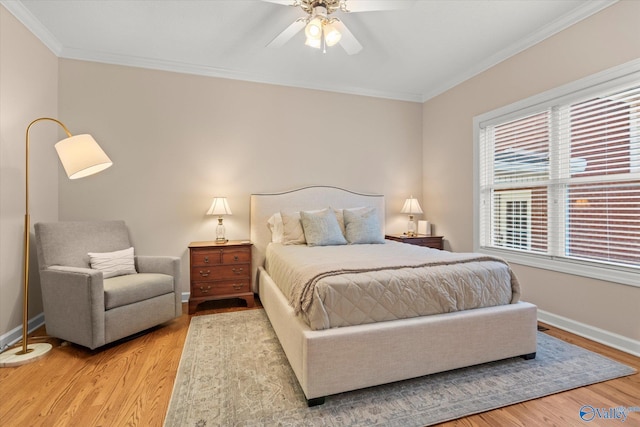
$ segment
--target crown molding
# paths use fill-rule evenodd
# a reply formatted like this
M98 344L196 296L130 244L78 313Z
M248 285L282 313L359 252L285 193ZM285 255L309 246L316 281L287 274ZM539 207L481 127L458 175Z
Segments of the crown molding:
M300 88L412 102L423 103L540 42L594 14L618 2L618 0L596 0L588 1L570 13L553 21L532 35L516 42L499 52L491 56L462 73L424 93L412 93L383 91L367 88L321 84L311 84L307 82L281 79L276 77L200 65L104 53L100 52L93 52L65 47L20 1L0 0L0 4L4 6L59 58L79 60L189 74Z
M422 103L422 95L418 93L408 93L379 91L366 88L321 84L312 84L305 82L262 75L215 67L154 59L142 57L136 57L110 54L102 52L95 52L77 49L62 48L59 58L79 60L164 71L252 82L299 88L364 96L411 102Z
M523 39L517 41L506 48L489 57L463 73L458 75L444 83L423 94L422 102L425 102L468 80L515 55L570 27L575 24L593 15L618 2L620 0L595 0L583 2L585 3L571 12L549 23L538 31Z
M63 49L62 43L28 10L21 1L0 0L0 3L19 21L30 31L50 50L57 56L59 57Z

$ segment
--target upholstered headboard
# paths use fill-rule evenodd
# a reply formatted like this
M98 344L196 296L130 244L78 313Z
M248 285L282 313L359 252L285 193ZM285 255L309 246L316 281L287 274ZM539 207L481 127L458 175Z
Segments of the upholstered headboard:
M358 193L340 188L328 186L312 186L289 191L276 193L251 194L251 240L253 244L252 271L252 281L253 291L257 293L257 268L264 265L266 247L271 242L271 232L268 227L267 222L272 215L283 210L289 211L312 210L330 207L338 209L344 208L369 207L375 207L379 216L379 222L384 234L385 214L385 203L384 196Z

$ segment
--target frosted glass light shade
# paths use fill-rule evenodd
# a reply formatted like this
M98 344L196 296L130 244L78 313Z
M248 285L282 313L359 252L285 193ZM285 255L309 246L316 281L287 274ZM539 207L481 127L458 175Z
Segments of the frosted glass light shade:
M337 30L333 24L328 23L324 27L324 32L325 42L329 47L333 46L339 42L341 38L341 33Z
M113 164L110 159L100 147L91 135L84 134L69 137L60 141L55 144L55 148L62 164L69 179L73 179L82 178L99 172L108 168Z
M304 44L313 48L319 49L321 46L321 40L319 39L315 39L307 38Z

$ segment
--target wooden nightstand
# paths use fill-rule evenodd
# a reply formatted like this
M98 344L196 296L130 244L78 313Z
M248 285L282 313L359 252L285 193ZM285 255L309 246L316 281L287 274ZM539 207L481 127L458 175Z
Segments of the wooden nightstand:
M245 300L248 307L254 307L254 295L251 289L251 243L246 241L232 241L222 244L217 244L211 241L205 242L193 242L189 244L190 256L190 283L189 314L193 314L200 303L210 300L233 298L239 298Z
M412 237L402 234L397 234L395 235L385 235L385 239L411 244L415 245L428 247L443 250L443 236L433 236L417 235Z

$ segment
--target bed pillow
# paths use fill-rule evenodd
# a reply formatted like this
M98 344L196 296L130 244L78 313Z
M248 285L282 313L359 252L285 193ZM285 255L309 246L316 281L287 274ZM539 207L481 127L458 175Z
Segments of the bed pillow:
M300 211L300 217L306 242L308 246L318 246L341 245L348 244L343 234L335 214L333 210L329 208L318 212Z
M271 232L271 241L277 243L281 243L283 238L283 219L279 211L271 216L267 222L268 227Z
M345 224L344 215L343 213L344 209L341 209L333 208L333 210L335 214L341 229L343 235L346 237L346 231ZM358 207L356 208L350 208L348 209L352 212L358 213L367 211L370 209L374 209L370 207Z
M372 244L385 243L384 237L381 231L380 225L377 213L375 208L343 209L346 233L346 238L349 244Z
M289 212L281 211L280 214L282 218L283 227L282 244L285 245L293 245L306 244L305 236L300 219L300 212Z
M341 230L342 234L346 237L346 231L344 221L343 209L329 208L332 209L335 215Z
M107 278L137 273L134 261L134 248L131 247L127 249L105 253L88 253L90 260L90 265L92 269L103 271L103 278Z

